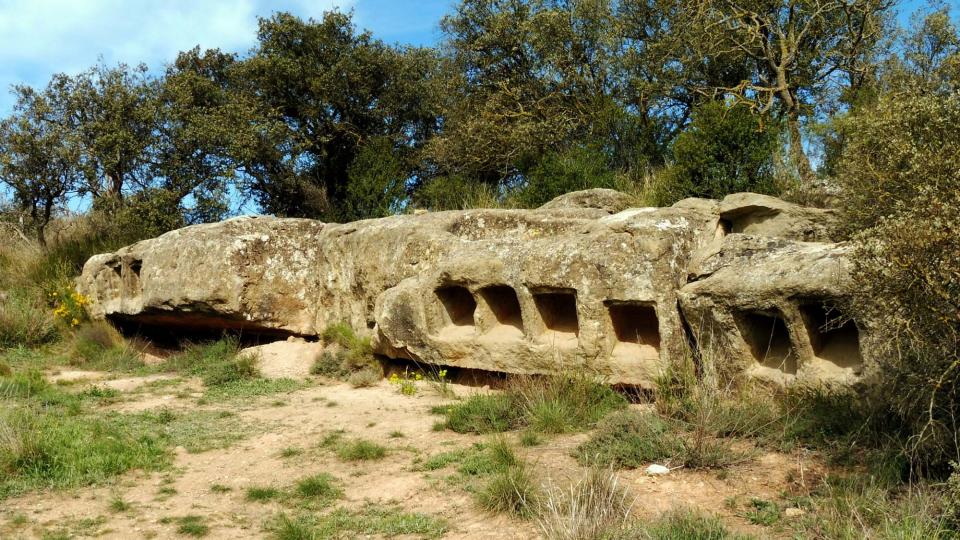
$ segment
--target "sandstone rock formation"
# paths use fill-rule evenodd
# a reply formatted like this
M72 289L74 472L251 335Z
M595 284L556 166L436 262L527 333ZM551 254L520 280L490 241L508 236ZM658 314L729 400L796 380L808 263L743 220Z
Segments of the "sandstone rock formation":
M407 215L343 224L265 217L239 217L219 223L188 227L88 260L78 286L92 299L93 316L183 329L220 328L267 335L315 337L331 323L343 321L372 336L377 354L435 364L516 373L541 373L572 369L593 371L616 383L648 385L671 363L689 360L692 342L711 373L745 373L780 382L855 382L866 359L860 346L862 325L835 315L849 292L847 248L829 241L831 213L753 194L736 194L719 201L689 199L669 208L627 208L629 197L607 189L567 194L535 210L470 210Z

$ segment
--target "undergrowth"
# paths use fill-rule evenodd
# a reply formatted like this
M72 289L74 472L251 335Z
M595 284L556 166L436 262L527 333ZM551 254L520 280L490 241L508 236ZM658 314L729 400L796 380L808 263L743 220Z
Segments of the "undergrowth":
M533 430L548 433L567 433L589 428L610 412L626 407L628 401L614 390L591 377L580 375L561 374L554 376L526 376L512 378L502 393L474 394L462 402L436 408L435 412L446 415L446 427L460 433L496 433L527 427Z
M311 374L325 376L347 381L356 387L371 386L382 378L382 370L374 356L371 342L369 337L357 336L352 327L343 322L330 325L321 333L321 339L329 346L333 346L333 350L325 350L317 356L310 368Z

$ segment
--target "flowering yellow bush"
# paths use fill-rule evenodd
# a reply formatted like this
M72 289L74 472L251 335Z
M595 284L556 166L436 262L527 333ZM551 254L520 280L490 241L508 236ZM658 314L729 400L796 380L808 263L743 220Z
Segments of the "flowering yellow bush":
M58 290L51 291L48 295L53 306L54 306L53 313L56 318L72 327L76 327L82 322L89 320L86 310L86 306L89 305L89 298L76 291L69 287L63 287Z
M398 386L398 389L401 394L411 396L417 394L417 388L416 383L422 380L422 375L419 373L414 374L405 369L402 377L395 373L390 376L389 381L390 384Z

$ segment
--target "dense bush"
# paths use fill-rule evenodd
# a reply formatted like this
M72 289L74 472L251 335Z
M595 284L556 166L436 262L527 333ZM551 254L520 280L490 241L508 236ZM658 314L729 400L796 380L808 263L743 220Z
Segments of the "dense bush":
M777 194L773 162L773 157L779 146L779 135L775 125L767 124L744 107L729 106L721 102L709 102L694 110L690 124L676 139L672 146L673 164L661 174L655 185L653 197L658 205L666 206L687 197L721 198L727 194L739 192L753 192L767 194Z
M842 200L847 231L853 235L857 246L854 275L859 293L856 308L862 320L871 320L887 337L882 343L881 398L904 423L915 456L922 463L941 466L960 453L955 435L960 414L960 265L960 95L893 93L881 97L876 105L848 119L846 129L858 135L848 144L841 163Z
M518 207L536 208L558 196L569 192L594 188L618 188L617 176L610 166L607 158L599 148L576 146L564 151L548 153L527 175L527 183L510 196Z

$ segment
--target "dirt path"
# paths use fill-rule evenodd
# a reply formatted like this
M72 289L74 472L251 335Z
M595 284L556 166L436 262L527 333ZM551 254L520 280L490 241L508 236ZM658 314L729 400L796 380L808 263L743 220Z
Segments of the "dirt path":
M416 396L404 396L386 381L372 388L356 389L342 383L326 382L289 393L265 397L232 406L241 422L259 426L254 434L226 448L191 454L178 447L172 470L162 473L128 473L109 486L32 494L4 501L0 513L0 538L38 538L53 531L67 531L71 536L109 538L181 538L174 517L201 515L210 529L207 539L268 538L267 524L281 511L291 512L289 503L248 501L245 494L250 486L269 486L287 490L303 477L323 472L337 477L346 494L336 505L356 509L369 502L397 505L407 512L420 512L445 519L451 527L443 538L498 539L537 538L535 523L480 511L468 492L448 480L442 471L424 472L415 465L432 454L468 447L489 438L433 430L438 417L429 413L430 407L450 401L423 385ZM636 494L635 513L649 517L679 506L693 506L722 516L732 528L762 536L762 530L753 526L729 507L731 499L774 498L788 488L788 475L797 466L791 456L768 454L722 473L678 470L663 478L647 477L640 471L624 471L621 478ZM121 401L107 406L109 410L138 411L162 407L183 411L194 410L200 387L198 381L152 378L141 381L119 380L110 385L124 393ZM542 445L517 451L533 465L544 482L562 483L583 472L569 453L586 435L547 438ZM387 456L379 461L344 462L320 444L326 436L342 429L344 438L365 438L389 448ZM452 384L453 391L462 395L481 390ZM126 509L111 508L111 502L120 498L130 506Z

